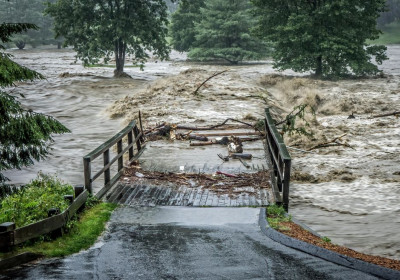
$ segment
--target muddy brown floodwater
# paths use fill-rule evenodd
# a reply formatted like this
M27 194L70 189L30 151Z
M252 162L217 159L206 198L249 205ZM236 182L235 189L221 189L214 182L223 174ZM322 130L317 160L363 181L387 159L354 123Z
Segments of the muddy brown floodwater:
M394 117L370 119L374 115L400 110L400 45L388 47L389 60L381 67L385 73L381 78L338 81L318 81L286 71L280 74L274 71L270 61L235 66L192 64L184 62L185 56L176 53L172 53L172 60L168 62L150 61L143 72L136 68L125 69L134 79L117 80L112 78L113 68L86 68L74 63L74 53L70 50L39 50L11 51L17 61L44 74L47 80L21 84L12 91L26 94L23 104L32 109L54 116L71 129L72 133L55 137L53 154L45 161L19 171L12 170L5 174L16 183L25 183L36 176L39 169L49 173L58 172L60 177L72 183L82 183L82 156L112 136L130 120L136 118L139 109L143 112L146 127L162 121L199 125L219 123L229 117L251 121L261 118L265 107L270 106L275 117L281 118L291 111L294 106L305 103L312 105L317 113L315 117L307 117L315 136L310 139L297 136L285 137L293 157L293 182L291 186L291 214L334 242L365 253L400 259L400 120ZM341 146L317 149L307 154L294 149L307 149L344 134L342 140L353 148ZM180 160L172 151L165 150L161 157L166 162L156 161L161 165L171 165L174 170L189 162L191 157ZM161 153L167 144L153 142L143 156L148 161ZM194 96L193 92L199 84L212 74L226 69L230 70L213 79L202 88L199 95ZM208 159L208 155L195 156L199 166ZM262 149L262 145L248 146L255 153ZM353 112L356 119L347 119ZM183 144L174 144L178 149Z

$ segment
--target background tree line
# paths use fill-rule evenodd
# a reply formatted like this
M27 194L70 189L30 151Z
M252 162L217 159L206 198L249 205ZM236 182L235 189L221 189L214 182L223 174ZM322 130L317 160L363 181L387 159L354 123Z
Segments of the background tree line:
M12 39L13 44L9 43L5 46L12 47L14 43L18 48L23 49L28 44L32 46L55 44L61 47L62 42L62 38L58 39L55 39L55 34L53 30L54 21L49 15L45 15L44 12L47 2L53 3L57 0L0 0L0 23L29 23L34 24L39 28L35 30L30 29L21 33L15 34Z

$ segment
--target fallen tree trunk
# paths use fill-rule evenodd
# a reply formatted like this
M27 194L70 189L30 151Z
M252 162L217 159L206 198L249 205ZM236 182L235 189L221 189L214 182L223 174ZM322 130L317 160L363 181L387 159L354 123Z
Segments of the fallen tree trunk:
M230 118L229 118L220 124L214 125L215 126L203 127L193 127L182 125L177 125L176 129L194 130L213 130L225 125L229 121L240 123L249 127L255 128L254 127L254 125L238 120Z
M395 112L383 114L373 116L372 118L377 118L391 116L398 116L400 115L400 111L395 111Z

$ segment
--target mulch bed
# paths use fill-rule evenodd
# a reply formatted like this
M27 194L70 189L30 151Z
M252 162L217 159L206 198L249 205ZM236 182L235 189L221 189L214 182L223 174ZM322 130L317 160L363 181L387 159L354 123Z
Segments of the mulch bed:
M378 256L369 255L361 253L345 247L333 244L329 242L324 241L319 238L295 223L291 222L280 222L280 227L288 230L278 230L282 233L289 236L302 241L307 242L312 244L326 249L332 251L367 262L371 263L388 268L396 270L400 270L400 261Z

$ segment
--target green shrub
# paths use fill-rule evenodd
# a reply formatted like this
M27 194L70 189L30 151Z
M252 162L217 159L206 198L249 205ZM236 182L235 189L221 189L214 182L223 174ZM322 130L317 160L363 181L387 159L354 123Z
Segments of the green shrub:
M74 190L72 186L63 182L56 177L42 174L39 174L37 179L34 180L29 184L22 188L18 192L8 196L0 201L0 223L7 222L14 222L18 228L38 221L48 217L48 210L52 208L59 208L62 213L69 205L68 202L64 200L64 195L70 195L74 193Z
M286 212L283 206L279 206L275 204L274 204L267 206L267 220L269 225L274 229L284 231L289 230L289 228L280 225L281 222L289 222L293 219L290 215L286 215Z

